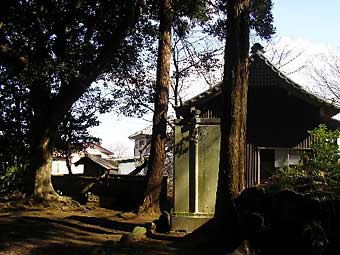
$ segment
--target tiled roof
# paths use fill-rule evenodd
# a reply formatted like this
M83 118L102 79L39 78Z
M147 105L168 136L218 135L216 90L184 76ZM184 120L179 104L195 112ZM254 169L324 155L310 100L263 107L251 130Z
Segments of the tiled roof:
M134 133L127 138L132 139L134 139L139 136L142 135L151 136L152 134L152 125L150 125ZM174 123L173 122L174 117L172 116L168 116L167 131L168 134L172 132L172 128L170 123Z
M133 139L138 136L140 135L144 135L151 136L152 134L152 125L148 126L147 127L140 130L136 132L128 137L129 139Z
M108 170L113 169L118 170L117 162L113 160L109 160L101 158L100 156L87 154L74 164L76 165L76 166L83 163L83 161L87 158Z
M275 79L279 78L283 82L279 82L275 83L293 94L298 97L312 104L328 107L334 111L334 114L340 112L340 108L320 98L304 89L302 86L295 82L282 72L272 63L268 60L261 49L257 49L250 57L253 63L251 65L257 64L261 64L271 70L276 77ZM190 99L186 101L180 106L176 110L190 107L198 104L202 104L221 94L221 89L222 81L209 89ZM255 72L254 76L249 80L254 79L256 84L256 75L262 75Z
M97 149L98 150L104 154L109 155L113 155L114 153L103 147L99 144L91 143L87 145L89 146L88 147Z

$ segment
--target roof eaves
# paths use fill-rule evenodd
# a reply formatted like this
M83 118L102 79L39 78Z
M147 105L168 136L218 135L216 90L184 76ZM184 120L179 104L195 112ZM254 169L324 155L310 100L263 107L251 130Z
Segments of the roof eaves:
M222 82L221 82L219 83L218 83L214 86L203 92L190 99L186 100L183 104L177 107L178 108L191 106L193 104L198 101L205 100L203 99L209 100L209 98L212 98L220 94L221 92L221 86Z
M256 51L256 52L252 54L251 58L254 58L254 56L258 56L261 60L263 60L266 65L273 71L282 79L286 82L284 83L291 85L290 87L286 86L285 88L291 91L292 92L297 92L303 94L306 98L307 100L312 101L312 104L316 102L321 105L326 105L326 106L331 108L335 111L340 112L340 108L335 105L328 102L311 93L307 91L300 85L291 79L285 74L277 68L274 64L270 62L264 54L260 51ZM292 91L292 89L294 90L296 91Z
M87 155L87 157L96 163L107 169L118 169L118 167L117 166L112 163L114 162L109 162L109 160L103 159L97 156L91 155Z

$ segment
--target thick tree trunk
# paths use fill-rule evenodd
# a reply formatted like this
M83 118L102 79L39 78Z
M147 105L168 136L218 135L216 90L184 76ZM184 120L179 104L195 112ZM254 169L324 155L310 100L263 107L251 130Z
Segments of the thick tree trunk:
M166 132L169 95L170 66L171 52L171 34L172 6L172 0L160 0L160 28L158 53L157 76L155 96L155 106L153 120L153 128L151 146L147 176L147 183L146 190L143 202L139 209L139 212L150 213L160 213L159 204L159 197L161 189L163 177L163 172L165 157L165 146L167 137Z
M46 123L46 127L42 131L38 132L34 132L34 136L32 137L31 152L31 161L30 168L31 180L29 180L31 183L31 189L33 197L37 200L55 200L59 199L59 195L55 191L52 185L51 179L52 161L53 156L54 142L56 134L56 128L51 126L49 127Z
M51 98L49 86L43 86L44 81L41 81L42 86L36 85L30 92L31 106L34 112L34 117L33 117L30 129L31 134L30 141L30 165L26 180L26 192L38 201L49 200L63 200L54 190L51 179L52 163L55 141L58 127L63 119L66 113L81 94L81 90L78 90L79 96L62 101L57 102Z
M224 234L224 239L232 244L236 244L240 239L240 233L241 227L238 221L238 213L233 200L245 186L245 158L246 136L247 99L248 85L249 38L249 0L230 0L227 4L227 34L225 54L225 61L224 76L222 88L223 108L221 119L221 145L218 184L216 196L215 219L218 227Z

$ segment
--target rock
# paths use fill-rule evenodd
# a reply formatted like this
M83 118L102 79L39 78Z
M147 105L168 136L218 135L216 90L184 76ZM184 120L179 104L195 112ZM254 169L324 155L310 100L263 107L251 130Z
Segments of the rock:
M147 233L147 235L152 235L156 230L156 224L153 222L149 222L151 223L146 223Z
M301 232L299 237L302 250L309 254L324 254L326 250L329 243L329 241L326 234L324 229L320 223L314 220L309 223L305 224L304 227Z
M251 187L244 190L242 192L237 198L236 201L241 211L246 213L259 212L261 213L266 209L267 205L267 196L264 189L262 188L255 187Z
M166 233L170 231L171 227L171 217L169 213L165 211L164 211L160 217L159 218L159 219L154 221L154 222L156 226L156 232L162 233Z
M245 241L233 251L227 255L251 255L255 254L248 241L246 239Z
M247 214L246 223L248 235L248 239L249 238L253 239L263 231L265 227L265 220L263 215L259 213L255 212L252 213L248 215Z
M100 197L95 195L90 192L89 191L86 195L87 199L86 204L86 206L93 207L100 207Z
M291 190L282 190L273 196L272 205L272 210L273 208L272 214L275 220L283 224L288 223L294 224L296 223L300 223L300 221L305 219L306 215L304 213L305 200L303 195Z
M144 227L138 226L134 228L132 232L133 235L145 235L147 233L147 229Z
M138 226L136 227L135 227L131 233L126 234L122 235L122 236L119 242L119 246L124 247L129 247L134 244L134 243L146 238L147 229L143 227Z
M95 249L94 247L90 253L90 255L106 255L106 254L105 250L101 247L95 247Z

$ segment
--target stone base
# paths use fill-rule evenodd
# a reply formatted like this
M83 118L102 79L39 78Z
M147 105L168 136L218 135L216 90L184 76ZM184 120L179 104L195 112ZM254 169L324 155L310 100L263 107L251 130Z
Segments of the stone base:
M192 232L213 218L213 215L207 214L193 214L195 213L189 214L184 214L186 215L173 213L171 216L171 231L178 231L185 232L189 233Z

